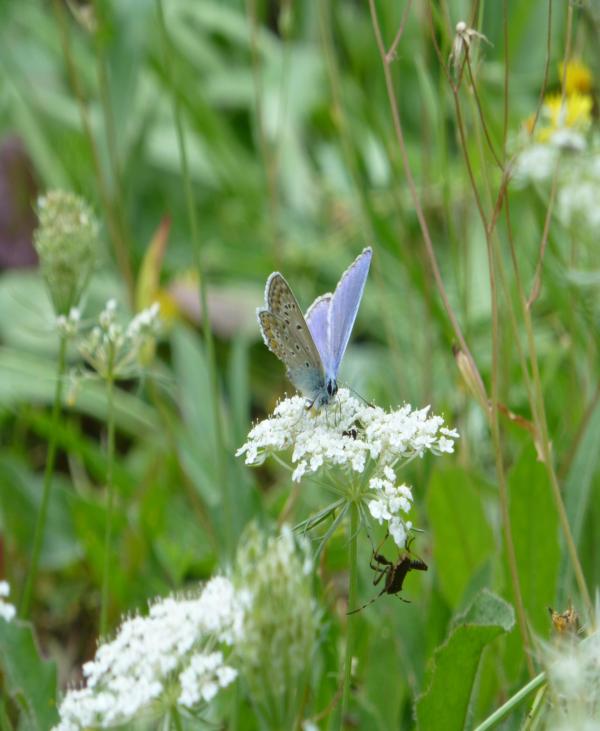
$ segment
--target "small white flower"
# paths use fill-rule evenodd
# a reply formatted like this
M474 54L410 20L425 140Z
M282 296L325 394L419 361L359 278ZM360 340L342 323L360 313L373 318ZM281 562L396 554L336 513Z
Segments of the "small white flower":
M236 670L224 664L222 652L214 652L209 654L200 653L192 656L189 665L180 675L181 691L179 698L179 703L184 706L192 708L202 700L209 702L217 693L220 688L227 687L237 676Z
M117 319L117 302L112 298L106 304L98 319L98 324L80 344L79 349L82 356L102 377L111 377L115 379L131 378L139 373L141 357L144 346L156 337L160 329L159 312L159 304L157 303L135 315L125 328Z
M10 593L10 587L7 581L0 581L0 618L8 622L10 622L16 615L16 610L14 606L3 600L8 597Z
M69 312L68 316L60 315L56 317L56 327L59 333L64 336L70 338L74 337L78 333L81 317L80 310L76 307L72 307Z
M587 146L585 137L579 131L566 127L555 131L550 138L550 144L556 147L568 150L580 152L585 150Z
M518 156L515 163L513 174L513 179L516 184L526 185L528 182L541 183L550 179L556 172L559 151L557 147L541 143L534 144L524 149Z

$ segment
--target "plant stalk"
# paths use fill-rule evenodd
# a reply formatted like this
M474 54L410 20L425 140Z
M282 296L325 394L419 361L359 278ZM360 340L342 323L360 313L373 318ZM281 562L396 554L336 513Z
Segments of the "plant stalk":
M353 614L347 616L346 645L344 663L344 677L341 708L338 728L343 730L345 718L348 710L351 690L351 674L357 616ZM357 603L357 545L358 523L358 509L356 503L352 503L350 507L349 548L349 589L348 606L354 608Z
M44 476L42 499L37 518L33 542L31 562L20 606L20 617L25 620L29 615L34 585L38 571L40 555L43 542L48 511L57 448L58 430L62 402L63 380L66 363L67 337L62 333L60 339L55 392L51 420L51 431Z
M106 512L104 546L104 554L100 617L100 636L104 636L108 628L108 612L110 580L110 563L112 536L112 527L114 507L114 487L113 474L115 447L114 383L114 378L111 372L107 378L107 419L108 425L107 448L106 495Z
M542 685L546 680L546 673L542 672L536 676L486 719L473 730L476 731L485 731L493 727L513 711L516 706L531 693Z

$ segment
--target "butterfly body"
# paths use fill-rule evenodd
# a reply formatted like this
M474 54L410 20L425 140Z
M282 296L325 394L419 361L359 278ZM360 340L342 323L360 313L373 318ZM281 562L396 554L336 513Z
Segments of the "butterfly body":
M370 264L372 250L367 247L344 273L333 294L326 294L316 299L304 316L292 291L284 277L278 272L272 273L268 278L265 291L265 306L256 311L265 344L285 365L288 378L307 399L309 406L320 408L329 404L338 392L337 375L358 310Z

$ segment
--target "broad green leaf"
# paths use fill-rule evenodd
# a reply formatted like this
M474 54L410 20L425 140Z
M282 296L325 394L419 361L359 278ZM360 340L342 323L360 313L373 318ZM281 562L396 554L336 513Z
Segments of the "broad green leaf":
M17 405L21 403L51 404L54 398L56 365L50 359L4 347L0 347L0 402L4 405ZM119 388L115 397L115 420L117 428L137 436L148 431L154 431L158 426L158 418L153 408L134 394ZM102 382L94 380L82 382L77 392L75 402L69 404L69 392L64 395L65 406L105 421L107 411L106 390Z
M479 570L493 552L494 546L493 536L482 505L481 494L475 487L470 474L459 468L454 468L435 472L429 485L426 501L429 522L432 529L434 562L441 590L451 607L456 608L475 572Z
M31 471L25 463L2 452L0 456L0 522L5 532L7 544L12 545L29 554L33 541L35 522L41 501L43 477ZM55 475L48 511L46 527L39 565L45 570L59 570L73 565L81 556L81 548L75 536L70 513L68 484L62 475Z
M19 727L31 731L48 731L58 722L58 716L56 706L57 678L56 666L54 662L43 660L40 655L31 625L17 620L9 622L0 619L0 663L5 679L8 693L19 707L24 717Z
M179 431L178 446L182 463L202 498L210 505L215 506L221 501L220 491L215 481L216 477L215 461L217 445L215 435L215 400L219 396L212 391L206 357L198 336L183 327L179 327L174 330L172 338L175 372L180 391L180 402L183 415L183 424Z
M508 474L509 500L509 512L522 596L531 626L537 634L547 635L549 628L547 607L555 602L557 581L561 556L558 537L558 519L546 470L543 464L537 461L534 449L528 447Z
M600 408L596 407L589 421L574 458L564 484L564 493L567 513L575 542L579 544L581 539L584 519L588 511L593 481L598 472L598 466L600 462ZM572 576L572 566L565 555L563 559L564 570L567 576ZM563 583L567 592L570 583L568 579ZM568 597L562 596L563 601Z
M476 673L483 648L498 636L511 630L514 624L514 613L511 606L487 590L482 590L465 613L458 617L445 643L437 649L429 665L425 692L417 699L416 710L418 730L427 731L434 729L446 729L457 731L464 728Z

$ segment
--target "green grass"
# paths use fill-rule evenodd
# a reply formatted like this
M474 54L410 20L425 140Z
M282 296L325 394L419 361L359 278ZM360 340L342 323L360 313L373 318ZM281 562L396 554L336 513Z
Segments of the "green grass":
M566 56L586 62L598 89L600 18L596 3L551 3L547 2L413 3L392 56L387 54L403 21L404 4L381 2L138 1L93 0L96 30L90 33L60 0L0 5L0 138L18 135L26 148L39 192L60 186L90 200L102 224L100 261L84 301L83 319L92 321L113 295L124 310L179 296L176 316L169 317L152 361L140 378L114 384L115 464L108 468L108 403L104 386L85 379L73 400L66 381L58 427L52 415L59 352L48 299L37 271L8 269L0 275L0 566L18 605L27 582L47 459L57 445L53 485L28 615L44 657L55 661L57 671L39 663L34 694L11 661L17 649L35 666L28 624L12 640L0 626L0 729L19 729L19 715L47 728L39 687L65 689L96 649L105 561L111 566L105 621L113 631L122 615L147 608L149 599L196 586L230 565L241 533L251 521L275 526L293 490L289 474L273 460L253 471L234 456L254 420L266 416L289 386L281 363L263 346L254 315L270 272L283 271L303 307L334 287L341 273L366 244L374 246L373 265L340 378L371 402L387 407L428 405L461 433L455 454L415 461L401 475L414 491L415 550L429 563L429 572L408 574L403 594L409 605L386 595L353 619L356 673L341 694L347 627L349 515L331 534L314 578L322 619L314 675L302 718L320 717L319 728L419 729L474 728L543 669L538 643L553 634L547 606L563 611L571 599L587 629L600 575L598 552L600 477L598 234L564 218L552 185L506 186L527 118L536 113L542 90L560 92L559 62ZM460 81L448 64L457 21L465 20L490 40L474 39ZM303 482L288 518L295 525L321 511L329 500L319 485ZM226 728L261 729L240 686L226 702ZM357 537L358 605L372 597L369 540L363 532ZM534 692L507 714L502 729L522 729ZM20 225L35 199L29 190L24 208L7 198L0 206ZM107 472L114 493L109 552L105 550ZM0 176L12 191L25 160L11 171L0 154ZM165 251L150 244L166 216L171 220ZM588 142L598 158L598 94ZM529 301L543 245L539 296ZM0 254L10 246L11 232L4 229ZM196 728L184 718L173 720L173 728ZM81 363L73 347L67 364Z

